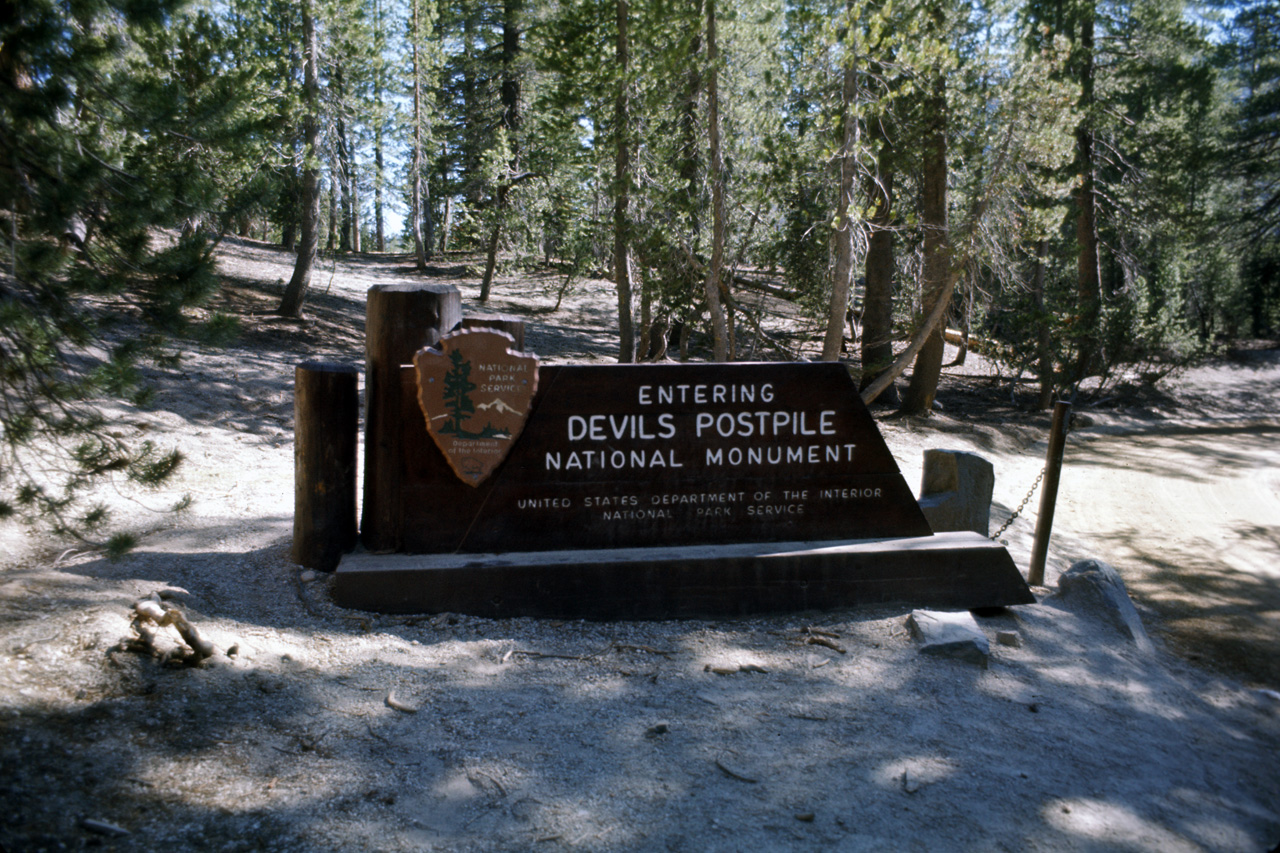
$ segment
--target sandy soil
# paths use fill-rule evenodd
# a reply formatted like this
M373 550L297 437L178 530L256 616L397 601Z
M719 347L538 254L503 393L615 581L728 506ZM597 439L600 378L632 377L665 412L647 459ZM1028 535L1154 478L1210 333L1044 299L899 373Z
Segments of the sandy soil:
M614 623L489 620L449 614L400 619L339 610L327 600L327 582L288 561L292 508L292 365L310 359L362 362L363 294L370 284L409 275L398 262L359 260L327 266L312 295L306 326L247 315L274 307L289 259L251 241L228 244L226 309L246 315L244 336L229 350L193 350L181 370L156 371L157 407L117 411L117 427L179 446L189 456L180 484L165 494L123 496L118 503L147 540L118 562L0 528L0 535L0 747L0 843L5 849L228 850L890 850L1269 851L1280 841L1280 707L1276 449L1280 367L1272 351L1209 366L1159 388L1141 388L1088 408L1069 444L1046 588L1036 588L1039 603L980 620L985 632L1016 631L1020 646L992 645L990 668L921 655L905 627L906 608L812 612L750 620ZM1042 465L1047 418L1009 406L991 365L974 358L948 378L939 414L924 420L882 417L883 431L909 482L918 483L922 449L944 446L979 451L997 466L995 523L1021 501ZM609 283L585 282L552 315L557 277L504 278L486 309L529 316L528 348L559 360L608 361L612 354ZM1145 655L1100 613L1053 597L1058 572L1085 556L1111 561L1125 577L1158 647ZM188 668L122 649L134 601L155 593L178 605L219 649L203 666ZM474 311L475 279L461 260L436 267L434 280L458 282ZM1020 518L1003 537L1019 566L1027 565L1032 521ZM798 323L778 304L770 338L794 349ZM183 517L151 513L131 501L162 507L186 491L196 502ZM840 650L808 643L811 627L829 634ZM169 628L159 644L178 646Z

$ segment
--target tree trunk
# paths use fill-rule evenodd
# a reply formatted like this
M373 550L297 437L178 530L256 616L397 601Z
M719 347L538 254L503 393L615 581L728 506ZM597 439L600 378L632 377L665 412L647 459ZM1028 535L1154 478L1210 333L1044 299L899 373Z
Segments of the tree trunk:
M335 126L336 158L332 180L334 193L340 213L338 229L338 250L343 253L351 252L354 246L352 236L353 226L352 177L353 168L347 136L346 125L343 114L346 96L344 71L341 63L335 63L331 72L330 86L336 119Z
M380 253L386 251L383 198L384 169L383 138L384 107L382 83L385 66L380 58L375 68L374 77L375 118L374 125L374 141L375 163L374 188L375 250ZM374 8L375 22L375 44L381 44L383 39L381 3L375 0Z
M330 164L330 176L328 198L328 218L325 251L331 253L338 248L338 197L340 181L338 177L340 171L335 155Z
M849 207L853 201L854 181L856 172L860 129L857 104L857 91L856 64L859 60L853 28L849 32L849 56L845 58L842 87L842 106L844 115L843 142L840 159L840 176L836 215L835 242L836 255L833 272L832 289L821 358L825 361L839 361L842 349L844 331L855 267L855 227L849 216Z
M495 219L489 237L486 255L486 264L482 278L478 300L483 303L487 301L490 295L492 282L495 271L498 251L500 245L502 220L507 203L507 188L504 186L497 188L495 200Z
M411 208L409 224L414 248L416 268L420 271L426 270L427 258L420 227L423 202L422 167L423 163L422 138L422 105L420 57L419 53L420 29L418 0L411 0L411 21L413 92L413 139L411 187Z
M429 181L424 180L421 185L421 236L425 261L429 262L434 259L435 223L434 210Z
M930 118L924 145L924 157L921 192L921 216L924 233L923 291L925 315L938 313L944 317L952 290L946 287L951 267L951 255L949 247L947 197L947 125L945 79L941 72L935 72L931 94L926 105L926 113ZM905 414L926 414L931 412L938 385L945 346L943 322L939 322L931 331L916 358L910 382L904 396L901 409Z
M448 245L452 223L452 201L450 197L446 196L443 202L444 208L442 226L440 236L440 251L443 255L448 249Z
M1094 182L1094 136L1091 113L1094 97L1094 3L1088 2L1081 25L1080 46L1081 59L1080 66L1081 108L1084 116L1076 134L1079 183L1076 192L1077 213L1076 228L1078 249L1077 264L1077 287L1081 332L1075 378L1077 382L1096 370L1101 348L1098 332L1101 303L1101 285L1096 218L1096 198Z
M723 159L721 147L718 93L718 51L716 27L716 0L706 0L707 93L708 101L709 173L712 197L712 252L706 280L706 297L713 333L713 357L716 362L728 360L728 337L721 297L722 284L721 278L724 261L726 224L725 219Z
M349 151L349 161L348 165L350 170L348 177L350 214L351 240L352 251L358 253L362 252L363 248L361 229L361 201L359 183L359 170L355 158L355 151L352 147Z
M619 76L615 105L615 169L614 238L613 261L618 300L619 340L619 362L630 363L636 361L636 338L634 329L629 236L629 208L632 161L630 141L630 121L629 0L616 0L616 35L615 56L617 72Z
M520 28L521 0L504 0L503 13L501 102L503 107L502 124L507 130L512 157L508 165L509 174L514 175L519 172L520 150L518 133L521 119L520 108L520 78L516 71L516 63L519 57L521 32ZM481 282L480 301L485 303L489 296L501 240L501 232L509 202L510 187L504 184L497 188L495 202L495 216L489 241L485 272Z
M865 390L894 360L892 330L894 258L894 234L892 229L895 168L893 144L884 130L883 119L869 124L870 132L879 143L876 174L868 179L868 194L872 200L872 212L865 270L866 278L866 291L863 304L861 352L862 374L860 390ZM898 403L890 385L890 398L885 402Z
M640 284L640 330L637 348L637 360L647 360L652 352L653 318L652 303L653 289L647 277L642 276ZM643 257L640 262L643 264Z
M860 392L863 402L868 405L872 402L902 374L922 349L929 338L943 327L946 308L960 275L959 271L952 269L947 275L939 300L935 304L932 311L927 314L912 340L883 373L865 389Z
M309 285L318 247L318 230L320 207L320 194L318 164L319 118L319 97L317 36L311 0L305 0L302 10L305 48L304 81L304 97L306 108L304 123L304 149L305 159L302 176L301 238L293 274L285 290L278 312L284 316L299 317Z
M1037 313L1037 355L1039 386L1038 409L1044 410L1052 407L1054 394L1054 368L1051 332L1045 297L1045 257L1047 250L1047 240L1042 239L1037 242L1033 281L1033 288Z
M702 192L700 179L701 165L701 149L698 132L698 106L703 84L701 61L702 41L701 34L702 0L693 0L698 27L691 37L688 55L688 70L684 95L680 105L679 126L681 147L680 170L680 179L685 188L689 221L689 234L696 254L697 248L697 236L701 230Z
M375 217L375 250L380 253L386 251L386 245L384 223L383 192L383 185L384 163L382 146L381 129L379 128L375 135L375 170L376 168L374 209Z
M680 181L684 188L684 206L687 217L685 228L691 251L696 256L700 249L700 238L703 219L704 194L702 184L702 148L698 129L699 115L699 102L703 88L702 57L702 0L692 0L691 36L686 59L688 67L683 96L679 105L680 161ZM681 293L678 305L684 309L700 300L699 292L703 286L701 276L686 264L682 269L684 280L680 282Z

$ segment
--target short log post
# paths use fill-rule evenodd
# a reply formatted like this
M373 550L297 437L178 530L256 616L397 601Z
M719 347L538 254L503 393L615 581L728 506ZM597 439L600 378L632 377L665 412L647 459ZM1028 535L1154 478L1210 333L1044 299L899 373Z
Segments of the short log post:
M359 402L357 368L351 365L311 362L295 367L295 505L292 556L295 563L309 568L330 571L335 569L343 554L353 549L357 541L356 520L356 470Z
M453 285L415 284L411 285L375 285L368 290L366 312L366 434L361 539L370 551L394 551L399 549L401 520L400 493L404 460L400 368L411 363L417 350L434 344L462 322L461 294Z
M465 316L462 321L462 329L466 330L481 329L491 329L510 334L514 340L513 351L524 352L525 323L524 319L516 316L500 315L485 315Z
M1047 454L1043 488L1035 531L1031 558L1028 571L1028 585L1043 586L1048 547L1056 504L1071 404L1059 400L1055 405Z

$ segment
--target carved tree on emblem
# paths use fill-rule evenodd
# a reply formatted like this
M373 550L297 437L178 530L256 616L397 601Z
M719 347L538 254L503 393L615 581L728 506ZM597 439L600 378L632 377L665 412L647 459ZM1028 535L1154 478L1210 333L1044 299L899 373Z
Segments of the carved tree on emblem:
M444 379L444 403L450 414L449 422L439 431L459 435L467 434L462 426L463 422L475 412L475 406L469 394L477 388L476 384L470 381L471 364L458 349L450 352L451 367Z

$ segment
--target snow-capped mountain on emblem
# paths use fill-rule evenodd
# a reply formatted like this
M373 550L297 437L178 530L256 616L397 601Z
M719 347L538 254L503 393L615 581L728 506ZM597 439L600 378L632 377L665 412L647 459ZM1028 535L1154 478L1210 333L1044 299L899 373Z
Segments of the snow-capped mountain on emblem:
M492 410L499 413L518 413L518 410L499 398L489 403L476 404L477 411L487 411Z
M418 396L429 433L459 478L474 487L485 480L503 462L524 427L537 385L538 363L536 356L511 350L514 340L509 334L489 329L472 329L445 335L436 347L422 349L413 357L418 379Z

